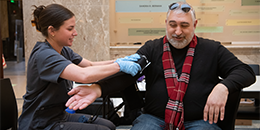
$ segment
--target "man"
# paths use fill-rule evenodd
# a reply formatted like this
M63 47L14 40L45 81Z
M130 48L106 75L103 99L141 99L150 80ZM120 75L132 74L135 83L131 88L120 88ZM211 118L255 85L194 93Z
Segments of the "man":
M151 63L143 72L146 79L146 94L145 99L144 114L140 115L133 123L132 130L153 130L174 129L196 129L219 130L220 128L216 123L220 120L224 120L225 108L228 95L250 85L255 82L255 75L251 68L237 59L234 55L218 42L198 37L194 34L197 22L193 8L188 4L184 2L178 2L170 5L167 13L166 26L166 36L152 41L147 41L145 45L140 48L136 53L145 55ZM138 76L132 77L125 74L125 76L116 76L102 80L88 87L79 87L72 90L69 94L74 96L68 101L66 105L74 109L82 109L91 103L95 98L123 89L136 80ZM74 104L73 107L69 105Z

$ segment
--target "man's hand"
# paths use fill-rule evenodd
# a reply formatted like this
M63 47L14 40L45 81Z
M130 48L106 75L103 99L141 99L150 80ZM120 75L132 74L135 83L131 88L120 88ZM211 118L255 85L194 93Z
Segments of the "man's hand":
M220 113L220 120L222 120L224 119L225 107L227 100L227 99L229 92L227 88L224 84L219 83L219 84L216 85L210 94L207 100L206 104L204 108L204 121L210 120L209 121L209 123L212 124L214 120L214 123L217 123L219 115Z
M80 109L80 110L85 108L96 100L96 98L100 97L101 95L101 89L99 85L97 84L93 84L90 86L86 85L80 86L77 87L72 89L72 90L68 92L68 95L74 95L67 101L66 106L68 107L75 110Z

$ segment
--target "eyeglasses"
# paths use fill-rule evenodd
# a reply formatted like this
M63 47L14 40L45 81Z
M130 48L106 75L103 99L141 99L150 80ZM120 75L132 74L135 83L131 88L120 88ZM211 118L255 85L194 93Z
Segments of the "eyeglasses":
M181 7L181 8L185 13L189 12L191 8L190 5L186 4L182 4ZM171 3L173 4L169 5L169 9L172 10L177 9L175 8L179 7L179 4L177 3Z

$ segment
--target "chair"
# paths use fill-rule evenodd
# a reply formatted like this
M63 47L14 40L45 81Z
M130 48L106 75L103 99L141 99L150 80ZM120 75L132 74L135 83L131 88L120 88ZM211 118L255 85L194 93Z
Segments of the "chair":
M239 106L237 114L237 119L243 119L256 120L260 120L260 105L259 107L260 101L260 93L258 92L251 91L253 92L243 93L242 93L241 97L246 99L250 98L254 99L254 105L244 106ZM257 64L249 64L249 65L253 70L256 75L259 75L259 65Z
M256 120L260 120L260 106L241 106L238 108L237 115L237 119L241 119Z
M139 90L136 83L134 83L132 84L123 90L109 95L107 97L108 99L111 98L122 98L123 100L123 102L117 106L115 107L114 111L111 111L114 113L107 113L104 111L109 110L109 108L107 104L110 102L106 102L102 104L104 105L103 110L103 118L105 118L113 122L116 126L123 125L131 125L132 123L135 119L137 117L141 114L141 109L144 105L144 99L143 101L144 95L144 91L143 93L140 91ZM124 116L117 118L115 118L116 112L123 107L124 105ZM106 100L109 101L111 101L110 100Z
M0 115L0 124L1 130L11 129L13 130L17 130L17 121L18 115L17 104L14 92L12 87L11 82L9 78L4 78L6 79L0 79Z
M240 103L241 95L241 90L239 91L237 91L233 93L229 94L225 109L225 113L224 120L222 121L218 121L218 123L217 123L219 127L223 130L234 130L235 122L237 114L237 111Z
M255 75L259 75L260 71L259 70L259 65L257 64L248 64L253 70L255 74Z

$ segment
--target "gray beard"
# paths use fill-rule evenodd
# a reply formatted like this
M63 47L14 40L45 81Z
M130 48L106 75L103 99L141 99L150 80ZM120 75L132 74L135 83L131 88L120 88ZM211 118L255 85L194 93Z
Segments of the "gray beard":
M175 41L172 37L174 37L176 36L171 36L171 37L169 36L167 34L168 34L166 31L166 33L167 38L170 44L177 49L182 49L188 45L189 45L189 44L192 39L194 34L192 32L191 36L187 37L184 39L182 40L184 41Z

